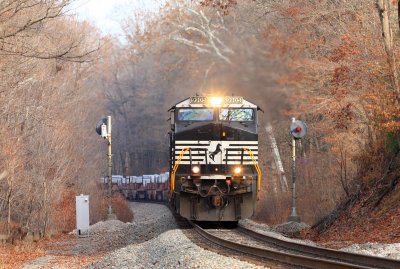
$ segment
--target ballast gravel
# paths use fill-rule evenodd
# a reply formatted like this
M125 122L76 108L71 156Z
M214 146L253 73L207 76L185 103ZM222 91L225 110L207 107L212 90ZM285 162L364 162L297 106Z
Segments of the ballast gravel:
M115 226L110 229L118 233L125 230L131 224L134 228L135 233L130 233L126 236L134 236L133 242L125 247L113 251L105 255L95 262L85 267L86 269L109 268L127 269L134 268L207 268L223 269L230 268L247 269L266 268L268 267L259 266L221 255L201 248L190 241L176 225L173 217L168 208L163 205L156 204L136 203L131 203L131 207L135 217L133 224L116 221L107 221L94 225L89 233L94 234L106 232L111 222ZM140 238L147 235L146 240L137 240Z
M257 266L249 263L220 255L203 249L194 244L183 234L181 230L176 229L168 231L153 239L144 243L136 245L132 245L118 250L104 257L99 261L86 268L119 268L123 269L128 268L214 268L218 269L235 268L241 269L254 268L266 268L261 266Z

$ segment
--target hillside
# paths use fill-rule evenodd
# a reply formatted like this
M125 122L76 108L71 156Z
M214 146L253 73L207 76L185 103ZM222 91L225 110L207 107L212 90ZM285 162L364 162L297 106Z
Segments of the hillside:
M400 184L399 180L400 176L400 172L398 168L400 164L400 159L398 156L389 163L389 168L383 177L363 187L353 196L340 205L337 209L312 227L312 229L303 232L302 237L316 241L327 247L340 248L351 244L358 243L358 244L371 242L390 243L400 243L400 203Z

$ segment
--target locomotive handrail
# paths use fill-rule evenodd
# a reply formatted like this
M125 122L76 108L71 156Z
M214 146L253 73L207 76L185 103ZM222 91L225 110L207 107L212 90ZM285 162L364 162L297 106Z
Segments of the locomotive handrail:
M171 173L170 181L171 193L171 198L174 191L175 185L175 175L177 170L184 155L189 149L189 147L186 147L182 149L178 157L178 158L175 163L173 169Z
M250 149L246 148L242 148L247 152L248 152L253 162L253 164L257 172L257 200L259 200L259 196L261 185L261 177L262 175L261 170L258 164L258 163L255 158L253 153Z

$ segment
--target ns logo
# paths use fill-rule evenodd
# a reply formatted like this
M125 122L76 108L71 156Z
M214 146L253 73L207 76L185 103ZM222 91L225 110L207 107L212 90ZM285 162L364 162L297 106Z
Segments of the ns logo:
M219 142L216 146L215 150L214 150L209 154L209 158L214 162L215 162L214 157L215 159L215 156L221 153L222 153L221 146L222 146Z

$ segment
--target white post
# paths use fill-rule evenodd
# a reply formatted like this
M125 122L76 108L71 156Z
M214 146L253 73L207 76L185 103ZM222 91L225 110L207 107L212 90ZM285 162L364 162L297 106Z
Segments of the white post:
M111 142L112 137L111 132L112 128L111 121L111 116L108 116L107 119L107 128L108 148L108 177L109 197L109 201L108 218L109 220L114 219L115 219L115 215L113 214L112 203L112 153Z
M291 140L292 144L292 212L288 219L288 221L291 221L300 223L300 218L297 214L296 209L296 141L293 135ZM296 122L295 118L292 118L292 123Z

